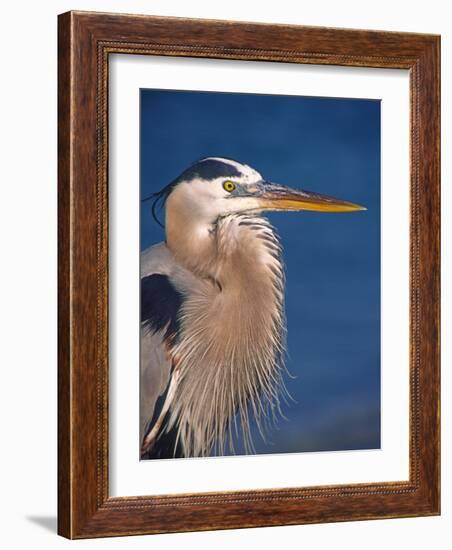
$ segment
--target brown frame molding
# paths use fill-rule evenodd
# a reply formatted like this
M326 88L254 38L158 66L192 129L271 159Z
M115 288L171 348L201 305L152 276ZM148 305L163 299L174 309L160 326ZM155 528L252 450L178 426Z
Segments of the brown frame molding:
M59 211L58 278L59 305L58 328L58 531L63 537L78 538L385 518L435 515L440 514L439 333L440 295L439 237L440 179L440 37L431 35L203 20L82 12L69 12L59 16L58 60L58 207ZM110 53L180 56L406 69L410 70L411 146L410 299L410 480L401 482L139 497L108 497L108 104L108 61Z

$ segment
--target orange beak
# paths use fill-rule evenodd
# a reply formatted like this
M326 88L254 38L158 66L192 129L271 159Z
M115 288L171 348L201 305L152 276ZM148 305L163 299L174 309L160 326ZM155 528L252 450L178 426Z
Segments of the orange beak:
M258 197L263 210L290 211L300 211L304 210L308 211L331 212L347 212L368 210L366 208L357 204L332 197L308 191L292 189L288 187L274 184L265 183L263 193Z

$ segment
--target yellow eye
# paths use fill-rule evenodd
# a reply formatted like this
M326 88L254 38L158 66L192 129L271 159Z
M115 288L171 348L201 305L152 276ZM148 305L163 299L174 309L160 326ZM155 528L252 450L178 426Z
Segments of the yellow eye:
M236 188L236 184L231 181L226 181L223 183L223 187L227 192L231 192L235 190Z

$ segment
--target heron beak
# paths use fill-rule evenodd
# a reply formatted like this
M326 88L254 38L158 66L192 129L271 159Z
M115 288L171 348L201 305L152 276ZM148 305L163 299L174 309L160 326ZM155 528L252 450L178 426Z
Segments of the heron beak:
M259 201L263 209L268 210L303 211L338 212L346 212L367 210L366 208L356 204L329 196L303 190L292 189L288 187L274 184L266 183L263 188L263 192L259 197Z

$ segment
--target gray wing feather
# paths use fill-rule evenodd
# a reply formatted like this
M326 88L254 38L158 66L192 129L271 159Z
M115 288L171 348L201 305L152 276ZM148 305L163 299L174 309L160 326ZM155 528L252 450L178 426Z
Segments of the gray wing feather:
M140 440L142 440L148 428L149 423L153 417L155 406L158 399L165 391L168 385L170 378L172 363L168 350L167 335L167 316L174 315L174 311L166 312L161 310L166 307L166 299L159 292L160 288L154 284L151 288L154 295L150 297L143 295L147 287L142 287L142 294L141 299L142 313L146 299L150 301L148 316L160 316L160 326L157 322L150 326L142 321L141 334L140 367ZM146 279L151 281L162 276L170 278L176 267L174 257L163 242L144 250L141 256L141 275L142 281Z
M168 356L165 348L163 331L152 333L142 328L141 333L140 380L140 441L142 441L144 436L147 431L148 425L153 416L155 405L159 396L163 394L169 382L171 369L171 361Z

